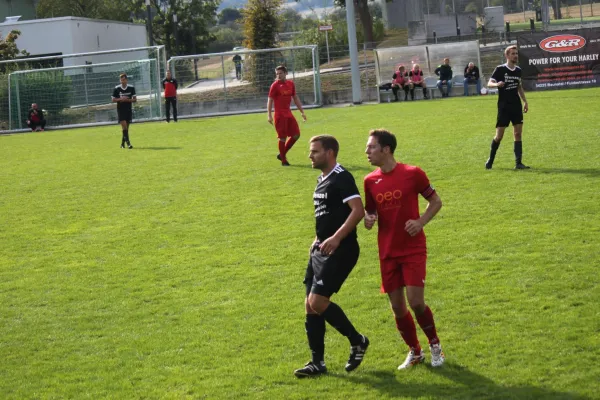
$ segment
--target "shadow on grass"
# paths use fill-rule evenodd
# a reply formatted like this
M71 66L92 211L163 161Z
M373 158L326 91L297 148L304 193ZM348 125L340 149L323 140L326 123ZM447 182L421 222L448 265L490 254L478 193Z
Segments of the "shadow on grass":
M471 371L465 367L451 364L447 362L443 367L439 368L426 367L432 372L452 381L455 384L407 384L402 382L402 374L411 372L378 371L368 372L358 375L329 374L329 376L342 379L346 379L352 382L369 386L379 391L385 396L394 397L430 397L438 399L459 399L470 398L493 399L550 399L587 400L587 397L567 392L563 392L532 386L505 386L497 384L490 379L484 376Z
M600 177L600 168L585 168L581 169L575 168L572 169L568 168L532 168L530 171L534 173L551 174L573 174L586 175L592 177Z
M141 150L180 150L183 148L181 147L134 147L134 149Z

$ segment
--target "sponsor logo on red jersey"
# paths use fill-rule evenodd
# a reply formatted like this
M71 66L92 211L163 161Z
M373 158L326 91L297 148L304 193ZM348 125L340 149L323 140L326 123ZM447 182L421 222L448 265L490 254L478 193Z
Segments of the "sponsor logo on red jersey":
M586 44L586 39L578 35L566 34L561 35L556 35L543 39L539 44L540 48L545 51L550 52L569 52L577 50L583 48Z

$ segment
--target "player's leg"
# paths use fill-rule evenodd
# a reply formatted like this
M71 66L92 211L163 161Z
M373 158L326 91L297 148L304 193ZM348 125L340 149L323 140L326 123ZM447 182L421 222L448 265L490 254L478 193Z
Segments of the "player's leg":
M415 86L412 82L411 84L410 82L409 87L411 99L412 100L414 100L414 94Z
M397 84L393 84L392 87L392 91L396 101L398 101L398 94L399 86Z
M481 81L480 79L476 79L476 85L477 95L481 95Z
M519 105L519 108L514 110L512 119L514 140L515 167L515 169L529 169L530 167L522 163L522 156L523 152L522 145L523 118L523 114Z
M175 96L171 101L172 101L173 117L174 122L177 122L178 120L177 100L177 99Z
M357 242L338 248L333 255L325 256L317 248L311 257L314 273L313 284L308 299L309 307L320 315L341 334L349 340L351 347L350 355L345 367L346 372L354 371L361 363L369 345L369 339L358 332L341 307L329 299L334 293L338 292L357 262L360 251Z
M128 118L125 122L126 130L125 128L126 142L129 149L133 149L133 147L130 141L129 134L129 127L132 119L130 114Z
M46 124L46 120L44 119L43 118L40 122L41 131L44 131L45 129Z
M306 287L305 310L305 329L312 358L305 366L294 371L295 376L300 378L320 375L327 372L324 360L324 354L325 346L324 341L326 329L326 323L324 317L316 313L309 305L308 297L310 293L313 284L314 272L312 266L312 256L308 263L304 281ZM313 251L311 248L311 256Z
M404 100L407 101L410 88L408 84L405 84L403 87L404 92L405 96L404 95Z
M406 291L408 303L410 307L413 311L419 325L428 338L432 360L432 366L441 366L444 362L445 357L442 351L436 328L432 311L425 302L424 293L426 270L426 255L420 255L411 257L403 263L403 274L406 285Z
M449 97L451 94L452 86L452 82L453 81L450 80L446 81L446 85L447 89L446 97Z
M281 161L282 166L288 166L290 165L287 161L285 154L286 141L287 135L287 118L277 118L274 120L274 124L276 131L278 139L278 147L279 153L276 158Z
M168 124L170 121L170 109L171 103L170 98L165 98L164 103L165 105L166 121Z
M428 99L428 96L427 87L425 83L426 82L422 82L420 85L422 88L424 99Z
M490 146L490 154L488 159L485 164L485 169L492 169L496 154L504 135L505 130L508 126L511 120L503 108L499 108L498 111L496 127L496 132Z
M119 121L122 131L122 137L121 148L125 148L126 141L128 140L128 130L127 121L125 120L121 120L121 116Z
M445 96L443 89L443 85L441 80L438 80L436 84L437 87L440 92L442 97L446 97Z
M469 96L469 88L470 80L469 78L465 78L463 82L464 96Z
M285 148L285 157L287 157L287 154L297 141L300 136L300 132L298 124L295 118L291 117L288 122L287 127L287 133L288 137L286 141Z

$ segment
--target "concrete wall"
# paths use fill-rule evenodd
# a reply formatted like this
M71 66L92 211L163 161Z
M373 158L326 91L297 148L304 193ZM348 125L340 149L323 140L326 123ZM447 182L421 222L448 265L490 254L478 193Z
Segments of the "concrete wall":
M419 21L423 20L423 12L422 3L418 0L392 0L388 2L387 0L377 0L382 9L383 18L387 29L396 28L407 28L409 21Z
M427 25L428 37L433 37L433 31L436 32L437 37L445 37L456 36L456 19L455 14L450 14L446 15L442 14L429 14L425 16ZM476 33L476 13L471 14L458 14L458 24L461 30L461 35L468 35Z

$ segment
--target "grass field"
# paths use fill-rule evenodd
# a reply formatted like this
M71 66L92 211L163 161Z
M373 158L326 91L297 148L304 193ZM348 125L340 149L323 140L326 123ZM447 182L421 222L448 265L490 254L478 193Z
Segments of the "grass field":
M524 161L532 170L514 171L510 133L500 147L494 170L483 170L495 124L495 96L309 110L300 141L288 156L293 167L282 168L275 159L277 140L264 114L132 125L130 132L134 150L121 150L118 126L0 136L0 399L380 399L403 398L442 399L599 399L600 298L599 269L600 91L592 90L529 93L530 109L524 129ZM424 168L445 204L440 213L426 228L429 246L427 300L434 313L448 361L438 370L424 365L405 372L395 370L406 354L384 295L380 294L375 232L359 228L362 258L335 300L372 343L363 365L349 376L342 369L348 354L348 342L329 326L326 338L326 361L331 374L315 380L296 380L291 373L310 359L304 329L302 281L308 248L314 236L312 193L318 173L307 160L308 137L321 133L335 134L342 144L339 160L359 181L371 170L363 153L369 129L382 126L394 131L399 138L398 159Z

